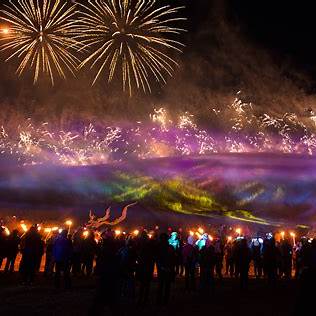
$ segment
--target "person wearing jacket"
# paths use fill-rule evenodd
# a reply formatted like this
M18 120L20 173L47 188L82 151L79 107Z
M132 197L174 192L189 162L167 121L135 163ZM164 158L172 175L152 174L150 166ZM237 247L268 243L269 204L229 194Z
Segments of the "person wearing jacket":
M57 289L60 287L60 283L61 271L63 273L65 288L68 289L71 287L70 271L72 254L72 244L71 240L67 238L67 231L65 230L60 233L60 234L55 240L53 246L53 256L55 264L55 286Z
M196 267L198 260L198 251L196 247L195 246L195 241L193 236L189 236L187 240L187 243L183 246L182 253L183 260L185 271L185 287L186 291L190 292L195 290Z
M168 304L170 293L171 284L174 280L175 276L175 269L176 257L174 248L169 244L168 239L168 234L161 234L159 242L157 249L157 255L156 259L158 279L158 290L157 301L158 305L164 304L164 305Z
M28 284L32 284L34 281L35 275L38 268L38 263L43 253L43 242L39 233L36 226L32 226L29 230L24 236L21 241L21 245L22 259L20 265L20 270L22 278L23 283Z
M14 229L16 230L11 231L13 232L8 236L7 241L7 249L6 256L7 254L7 259L5 267L5 272L10 272L12 273L14 271L14 267L17 255L19 251L20 238L18 235L18 230Z

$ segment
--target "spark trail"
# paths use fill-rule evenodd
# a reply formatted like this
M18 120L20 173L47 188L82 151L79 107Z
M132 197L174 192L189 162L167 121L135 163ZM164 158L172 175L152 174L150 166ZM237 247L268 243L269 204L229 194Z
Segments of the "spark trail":
M20 0L17 2L10 0L1 11L1 17L9 26L1 38L1 51L8 51L9 55L5 61L17 59L19 62L16 72L20 76L27 70L32 69L34 73L34 84L37 83L41 74L47 75L54 86L55 76L57 75L65 79L67 71L73 74L80 60L75 56L75 50L79 49L80 45L72 36L75 21L74 19L76 12L74 5L68 5L67 2L60 0Z
M6 158L24 164L41 164L50 163L66 165L91 165L135 159L144 159L162 157L196 155L205 155L215 153L285 153L314 155L316 151L316 135L313 126L313 118L306 118L311 124L305 122L293 113L286 113L281 117L275 117L265 113L259 116L253 114L252 104L244 103L237 97L234 102L223 111L216 109L210 109L210 120L225 120L227 129L221 132L199 127L195 120L194 116L189 113L182 114L176 120L171 118L164 108L156 109L150 116L148 121L119 125L96 122L88 124L78 129L53 130L48 122L37 125L30 119L18 126L1 126L0 131L0 153Z
M80 3L80 17L76 26L76 38L84 44L84 48L90 53L80 65L80 69L89 63L91 69L96 69L93 85L103 75L107 77L107 81L111 82L116 75L121 79L123 90L128 90L131 96L134 88L141 89L145 92L151 92L152 81L165 84L167 76L172 76L174 68L178 65L174 57L175 53L181 53L184 46L178 38L184 29L174 25L186 19L177 14L184 7L160 6L156 0L90 0L86 3Z

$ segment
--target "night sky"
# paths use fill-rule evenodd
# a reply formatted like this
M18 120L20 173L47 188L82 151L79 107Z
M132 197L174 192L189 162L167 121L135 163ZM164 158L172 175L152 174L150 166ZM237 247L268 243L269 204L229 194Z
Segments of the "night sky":
M277 1L269 0L264 1L242 0L199 0L191 1L187 1L189 19L192 21L192 35L200 32L207 22L211 21L213 15L219 7L226 7L226 18L235 28L239 28L245 38L259 49L265 49L280 63L285 59L291 61L302 70L311 75L314 81L316 78L316 30L315 9L312 1L287 1L281 0ZM194 43L199 47L199 42Z
M212 99L215 103L224 105L238 90L243 90L249 98L260 106L278 111L276 104L284 103L289 104L289 110L298 111L303 107L294 103L303 97L313 98L316 91L316 31L313 6L308 1L292 2L287 1L219 0L159 0L164 3L181 4L186 5L185 15L189 18L186 24L188 32L183 39L187 46L181 58L181 67L175 74L175 79L169 81L168 86L157 90L150 96L137 95L133 101L125 98L123 102L116 100L121 98L115 90L99 85L87 93L88 85L84 76L75 81L71 80L57 84L55 88L47 87L33 87L28 78L16 80L14 73L14 69L7 64L1 63L0 69L2 74L0 90L0 98L14 104L17 111L34 113L32 106L21 105L20 98L32 99L34 104L40 104L51 109L56 116L63 111L65 103L76 110L87 112L87 103L96 108L93 102L108 103L103 108L106 113L115 115L114 106L121 113L122 107L126 107L127 102L130 106L130 111L134 113L137 105L140 114L148 115L148 104L161 102L174 109L189 110L196 113L203 112L203 108ZM288 89L292 92L291 100L284 98ZM184 92L189 92L191 96L183 96ZM86 96L85 104L79 105ZM72 96L66 94L70 91L74 92ZM7 0L0 0L2 4ZM81 95L83 89L85 94Z
M305 71L309 73L316 79L315 57L316 53L316 44L315 40L316 34L316 21L314 17L315 9L312 1L274 1L270 0L264 1L240 0L230 0L230 9L236 20L240 23L245 34L252 40L264 48L268 49L280 59L289 58Z

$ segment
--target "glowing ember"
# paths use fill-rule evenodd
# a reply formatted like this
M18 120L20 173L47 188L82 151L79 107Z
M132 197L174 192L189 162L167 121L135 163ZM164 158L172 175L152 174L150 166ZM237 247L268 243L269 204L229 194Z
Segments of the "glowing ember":
M242 229L238 228L234 231L239 235L241 235L241 230Z
M204 235L204 231L203 228L199 227L201 228L198 228L198 233L202 235L203 233Z
M8 28L2 28L0 31L2 34L6 35L10 33L10 29Z
M23 231L26 232L27 232L28 229L26 224L25 223L21 223L20 225Z
M84 238L87 238L89 235L89 231L87 230L85 230L82 234Z

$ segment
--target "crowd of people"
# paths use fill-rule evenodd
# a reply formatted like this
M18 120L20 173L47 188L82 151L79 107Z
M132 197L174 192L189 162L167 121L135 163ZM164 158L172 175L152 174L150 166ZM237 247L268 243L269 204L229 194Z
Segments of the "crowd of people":
M140 304L144 304L148 302L151 291L151 284L155 274L157 274L158 287L156 298L158 304L168 304L172 284L177 277L184 277L185 291L192 292L198 290L205 295L211 292L216 278L220 280L225 276L238 279L241 289L247 289L250 267L252 265L254 278L266 278L273 287L279 278L289 279L294 278L315 279L316 271L316 240L310 240L303 238L294 245L292 241L286 238L276 241L272 235L248 239L241 236L230 237L220 236L213 238L204 233L197 236L192 234L184 235L181 231L165 233L157 232L150 234L145 230L140 231L135 234L116 234L112 229L106 229L97 240L93 231L79 229L71 236L67 230L57 231L44 241L36 226L33 226L21 237L16 229L7 236L2 228L0 232L0 267L5 259L4 273L13 273L17 256L21 251L21 260L19 264L19 271L22 284L32 284L40 267L42 259L45 252L44 276L48 278L53 278L56 289L60 288L62 274L65 288L71 289L71 279L81 275L89 276L95 275L97 279L97 290L93 306L96 311L106 303L110 308L114 307L122 296L135 300Z

